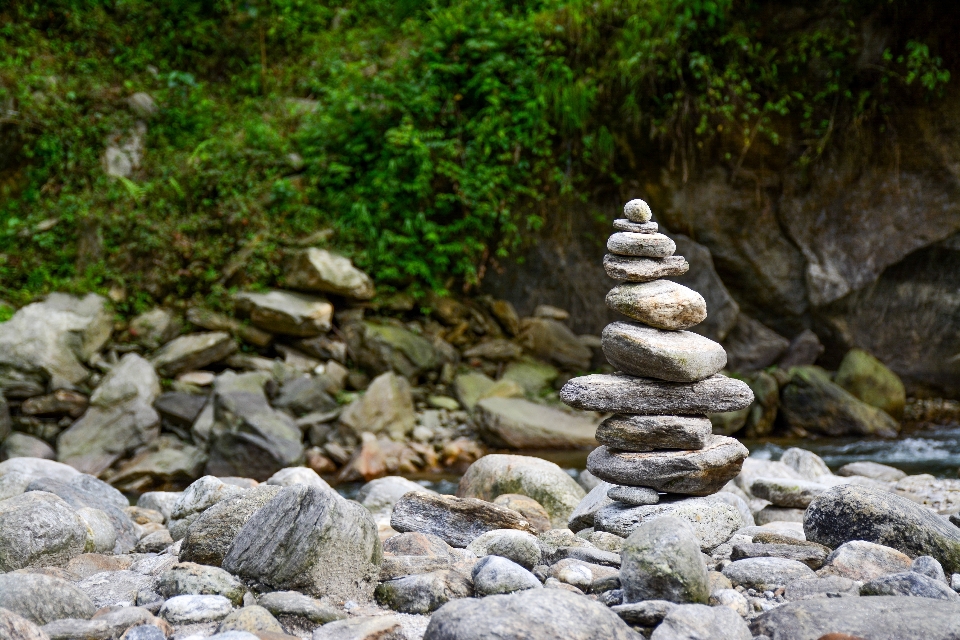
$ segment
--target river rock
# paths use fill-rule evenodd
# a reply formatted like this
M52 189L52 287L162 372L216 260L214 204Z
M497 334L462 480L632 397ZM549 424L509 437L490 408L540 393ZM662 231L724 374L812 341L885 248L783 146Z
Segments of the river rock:
M608 276L616 280L628 282L648 282L662 278L678 276L686 273L689 269L689 264L683 256L671 256L661 259L618 256L613 254L605 254L603 261L603 266Z
M295 485L284 489L253 515L241 529L224 558L223 567L232 574L281 590L298 590L317 597L324 596L342 600L350 599L369 600L375 586L382 557L382 550L375 523L367 510L357 503L343 499L333 491L305 485Z
M700 294L686 287L667 280L657 280L652 282L619 284L609 291L605 299L608 307L632 319L655 328L673 331L690 328L702 322L707 316L706 303Z
M490 555L481 559L474 567L472 574L475 592L481 597L498 594L506 594L529 589L538 589L542 588L540 581L532 573L516 563L506 558L494 555Z
M84 552L87 540L87 528L83 519L61 497L41 491L32 491L0 502L0 572L7 572L26 567L37 567L62 565Z
M643 222L641 223L633 222L625 218L614 219L612 225L616 231L624 231L636 233L657 233L659 226L656 222Z
M691 382L704 379L718 373L726 364L726 354L721 345L695 333L683 331L666 331L631 322L614 322L604 328L602 334L602 348L608 362L615 368L628 374L679 382Z
M302 433L290 416L271 407L263 389L270 374L255 372L240 374L226 372L215 379L213 398L216 419L211 431L210 456L206 469L207 474L222 476L236 476L265 480L280 469L298 465L303 457Z
M401 440L413 430L416 419L410 385L406 379L392 372L386 372L374 379L363 396L355 400L342 411L339 422L356 432L385 433L395 440Z
M507 493L498 496L492 501L495 505L507 508L517 512L529 522L539 532L544 532L550 530L552 526L551 520L549 515L542 505L534 499L524 495Z
M3 440L0 446L0 457L7 459L22 457L36 458L54 460L56 457L56 451L45 441L39 438L20 432L13 432Z
M327 250L316 248L309 248L291 255L285 266L284 280L286 285L294 289L306 291L328 293L361 300L368 300L375 295L375 287L371 278L365 273L354 266L349 258Z
M780 640L815 640L824 636L864 638L872 640L900 640L904 638L923 638L927 640L949 640L956 637L956 621L960 615L960 604L936 599L887 596L858 598L822 598L789 603L766 612L752 622L751 629L755 635L763 635Z
M733 609L723 606L710 607L700 604L687 604L672 608L651 635L651 640L749 640L753 637L748 626Z
M0 608L0 640L49 640L49 637L36 624L17 614L4 608Z
M732 545L731 560L735 561L750 558L768 557L794 560L802 563L814 570L821 569L830 551L818 546L802 546L790 544L774 544L746 543Z
M562 368L580 371L589 369L592 356L591 350L562 322L549 318L526 318L521 321L521 333L516 339L526 350L534 356Z
M9 611L41 626L53 621L65 618L76 618L89 619L96 611L96 606L80 589L63 579L36 573L9 573L0 576L0 609Z
M481 400L476 404L479 432L484 441L492 447L520 450L565 449L577 449L595 446L596 442L594 435L597 428L597 419L579 414L575 415L521 398L490 397Z
M454 570L440 570L427 573L412 575L385 581L378 585L375 594L378 602L382 605L399 612L414 614L428 614L453 599L472 596L472 586L466 576Z
M380 374L391 370L406 378L415 378L421 374L439 367L443 360L431 341L409 330L399 322L394 323L385 320L351 323L341 327L349 346L351 357L363 368Z
M579 595L561 589L529 589L513 595L497 595L479 599L459 599L446 604L433 614L423 640L485 640L493 637L520 638L527 640L553 640L560 637L569 640L639 640L640 636L632 630L613 612L603 605Z
M910 570L921 574L945 584L950 583L945 574L942 567L938 561L930 556L921 556L913 560Z
M157 578L156 589L159 594L167 598L182 595L220 595L226 597L236 606L240 606L247 589L232 575L220 568L187 562L180 562L164 572Z
M355 499L372 513L378 515L389 515L397 501L404 495L411 491L432 492L415 482L399 476L387 476L383 478L375 479L363 485L358 492Z
M859 597L861 582L838 576L826 576L822 577L794 580L787 585L784 592L784 598L788 601L793 601L824 598L853 597Z
M740 410L750 406L754 394L744 382L718 374L697 382L685 384L629 376L621 374L592 374L571 379L561 390L560 397L567 405L584 410L645 415L693 415Z
M674 449L697 450L705 447L712 433L712 424L708 418L700 416L644 416L619 414L606 419L597 427L596 436L597 441L611 448L626 451L641 452L659 449Z
M324 376L301 375L286 382L282 385L279 395L273 400L272 405L276 408L288 411L296 416L300 417L313 412L330 412L339 408L337 402L330 394L332 390L330 381Z
M659 625L669 612L678 606L674 603L661 600L649 600L645 601L611 606L611 610L616 612L618 616L630 625L651 628Z
M197 333L181 336L167 343L152 356L151 361L160 376L171 377L185 371L196 370L225 359L237 350L237 345L227 332L216 332Z
M774 506L805 509L813 500L817 496L829 488L825 485L807 480L794 480L775 478L757 478L751 486L751 493L758 498L770 501Z
M862 596L908 596L946 600L960 602L960 596L949 587L946 583L912 571L879 576L864 584L859 591Z
M645 600L664 600L677 603L706 603L709 596L707 569L701 556L700 544L692 528L687 521L667 516L641 523L625 542L621 554L622 561L620 576L625 604Z
M854 540L838 546L826 559L818 575L823 576L838 576L864 582L872 580L883 575L907 571L911 568L912 562L909 556L889 547L861 540Z
M676 249L675 243L668 237L660 233L644 234L625 232L615 232L607 240L606 248L611 254L635 257L664 258L673 255Z
M469 467L458 485L457 496L463 498L478 498L489 502L504 494L521 494L536 500L548 513L554 527L565 527L571 515L586 495L583 489L562 469L554 463L535 457L504 454L490 454L479 459Z
M894 467L873 462L867 461L860 461L846 464L838 469L837 475L846 477L853 476L861 476L884 482L896 482L906 477L906 473Z
M174 539L178 540L184 537L189 526L205 511L222 500L244 494L246 490L234 485L228 484L213 476L208 475L201 478L192 483L179 496L173 506L168 519L168 526Z
M840 386L865 403L884 411L892 416L901 416L905 407L906 397L905 387L899 377L876 358L865 351L855 348L847 352L840 364L835 377L836 384Z
M599 479L596 484L580 502L571 514L568 523L569 529L575 532L594 527L595 514L602 509L616 502L608 497L609 490L617 486Z
M627 220L637 224L641 224L648 223L652 217L652 211L648 204L643 199L632 199L625 204L623 210Z
M661 503L654 505L633 507L619 503L613 503L597 512L594 518L594 526L596 530L611 533L623 537L629 536L641 523L665 516L673 516L690 523L700 543L701 550L708 551L728 540L732 534L743 526L743 518L736 508L722 501L711 498L688 498L667 500L661 499Z
M234 296L238 310L248 315L252 324L268 332L300 337L312 337L328 332L332 325L333 306L323 298L279 290L273 290L266 293L242 292Z
M835 548L851 540L863 540L891 547L911 556L929 555L937 559L948 573L960 572L960 529L923 507L901 496L856 485L841 485L824 492L808 507L804 520L804 529L807 539Z
M271 633L276 634L284 634L284 628L276 618L264 607L256 605L250 605L233 611L223 619L217 629L217 633L221 634L230 631L243 631L251 633L258 638L257 634Z
M474 498L460 498L452 496L433 495L422 492L409 492L395 504L390 523L394 530L401 532L415 531L437 535L451 546L463 548L483 533L499 529L514 529L534 534L537 530L517 513Z
M139 591L152 588L154 580L153 576L147 575L138 571L128 570L118 570L114 571L102 571L89 576L75 585L89 597L98 608L108 606L129 606L137 602Z
M96 553L112 552L117 544L117 532L107 514L98 509L84 507L75 510L87 526L87 541L84 548Z
M407 640L408 636L404 632L398 616L363 616L355 618L335 621L326 624L314 630L311 640Z
M90 406L82 418L58 436L58 456L61 461L87 473L99 475L123 455L152 441L159 433L160 417L152 406L160 392L159 379L150 363L133 353L124 356L120 361L105 377L90 398Z
M345 618L346 614L339 610L318 600L294 591L279 591L263 594L258 600L258 604L266 609L287 627L296 626L312 627Z
M479 557L492 556L499 556L507 559L529 570L540 564L541 554L541 549L536 536L526 532L510 529L489 531L477 537L467 546L467 550Z
M788 425L810 432L833 436L860 435L887 437L896 437L899 431L899 424L888 414L861 401L831 381L828 374L818 367L807 366L792 368L790 380L783 388L781 394L781 411Z
M836 479L822 458L810 451L797 447L790 447L781 455L781 461L790 468L794 469L801 478L811 481L827 483L830 478Z
M815 578L816 574L807 565L795 560L776 557L754 557L735 561L724 567L722 572L731 582L735 586L741 586L755 589L759 591L775 590L795 580L811 578Z
M646 487L613 486L607 493L607 497L614 501L620 502L628 505L635 506L651 505L659 503L659 494L656 490Z
M716 492L739 473L741 464L749 452L738 440L722 436L710 436L705 447L701 450L687 451L628 452L612 450L606 446L597 447L587 458L587 468L596 476L612 483L623 485L651 487L659 491L700 496L708 495Z
M180 625L219 621L226 617L233 609L229 600L223 596L215 595L181 595L166 600L160 609L159 616L171 623Z

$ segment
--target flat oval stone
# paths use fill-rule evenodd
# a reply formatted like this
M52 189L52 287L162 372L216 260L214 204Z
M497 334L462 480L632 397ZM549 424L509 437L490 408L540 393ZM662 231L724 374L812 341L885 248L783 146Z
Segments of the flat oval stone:
M703 416L658 416L614 415L599 425L595 436L597 441L612 448L627 451L641 452L659 449L677 449L694 450L703 448L712 432L712 424L709 419Z
M730 480L737 476L749 451L738 440L723 436L711 436L704 449L692 451L623 452L601 445L588 456L587 467L594 475L609 482L621 485L650 487L658 491L699 496L705 496L717 492Z
M639 487L623 486L615 485L607 491L607 497L612 500L634 506L651 505L659 503L659 493L654 489L646 487Z
M665 235L657 233L648 234L648 233L617 232L608 237L607 248L611 253L621 255L642 257L663 258L673 255L676 249L674 241Z
M630 318L656 328L673 331L687 329L700 323L707 317L706 302L700 294L682 285L666 280L657 280L653 282L620 284L609 291L605 299L608 307Z
M571 407L583 410L644 415L694 415L735 411L749 407L755 397L748 385L741 381L718 374L694 383L678 383L618 374L592 374L575 378L567 382L560 391L560 399Z
M637 233L646 233L648 234L657 233L658 229L658 224L651 221L640 223L633 222L628 219L622 218L624 219L615 219L613 223L614 230Z
M613 322L603 329L601 346L607 361L617 369L629 374L678 382L692 382L710 377L723 369L727 361L726 353L720 344L697 334L685 331L666 331L630 322Z
M666 277L678 276L686 273L689 269L689 264L683 256L671 256L664 258L646 258L619 256L612 254L605 254L603 261L603 265L608 276L616 280L631 282L646 282Z

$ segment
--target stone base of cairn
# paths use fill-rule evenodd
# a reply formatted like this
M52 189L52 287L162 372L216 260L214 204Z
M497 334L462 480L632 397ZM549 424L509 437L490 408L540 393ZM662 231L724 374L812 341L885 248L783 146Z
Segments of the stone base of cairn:
M623 208L626 218L614 221L615 232L608 240L604 266L609 275L620 282L606 297L606 304L634 321L608 324L601 336L605 357L619 372L578 377L568 381L559 395L566 404L579 409L615 414L600 425L595 438L602 444L588 456L587 469L599 478L615 485L606 495L614 501L633 506L656 504L670 495L707 496L717 492L738 473L749 451L734 438L713 435L707 413L734 411L750 406L754 396L746 383L719 374L726 364L726 353L720 344L687 330L705 320L707 313L704 297L689 288L661 278L683 274L690 268L684 257L674 256L675 242L658 232L647 203L633 199Z

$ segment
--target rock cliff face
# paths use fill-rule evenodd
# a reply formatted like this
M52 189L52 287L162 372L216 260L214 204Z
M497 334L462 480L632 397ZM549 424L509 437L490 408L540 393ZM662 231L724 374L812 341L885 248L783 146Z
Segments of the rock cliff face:
M538 304L554 304L571 310L571 324L576 332L595 334L617 316L601 303L612 284L598 265L603 254L604 230L617 214L616 202L633 197L645 197L660 214L658 221L672 237L686 236L707 249L719 280L701 276L702 282L683 282L711 300L731 299L721 308L728 315L705 322L711 337L724 340L739 310L789 339L811 328L827 348L819 361L833 367L852 346L867 349L903 377L911 393L960 395L960 338L953 329L960 317L960 113L960 91L955 88L939 101L900 108L883 131L853 123L843 126L832 149L806 169L799 168L793 142L752 152L738 172L711 162L684 182L657 153L614 193L612 189L588 205L566 204L550 217L544 231L518 264L490 270L484 288L513 302L522 315ZM691 273L710 273L693 263ZM684 253L695 260L697 252L688 248Z

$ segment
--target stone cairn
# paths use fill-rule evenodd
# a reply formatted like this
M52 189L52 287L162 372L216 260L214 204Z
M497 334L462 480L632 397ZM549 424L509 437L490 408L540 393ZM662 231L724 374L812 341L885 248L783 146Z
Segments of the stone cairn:
M621 282L606 295L606 305L635 321L610 323L602 332L602 349L608 361L619 371L613 374L594 374L571 379L560 392L561 399L573 408L614 414L597 427L596 439L602 444L588 456L587 469L597 477L615 485L606 495L611 499L629 506L654 505L674 494L706 496L717 492L738 473L749 451L735 439L712 434L711 422L705 414L739 410L750 406L754 395L746 383L718 374L728 361L722 345L688 330L708 316L703 296L684 286L661 278L681 275L690 268L685 258L673 255L677 246L670 238L658 232L649 207L643 200L632 200L624 206L625 218L613 222L616 232L608 238L604 267L609 276Z

